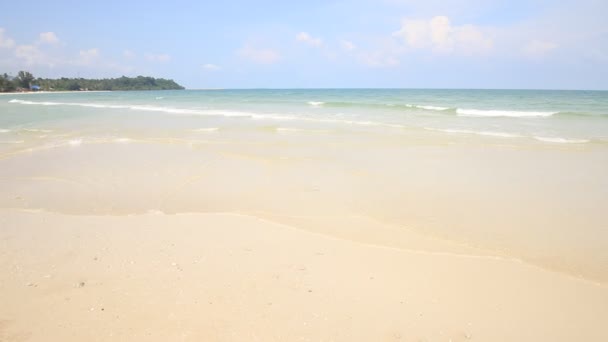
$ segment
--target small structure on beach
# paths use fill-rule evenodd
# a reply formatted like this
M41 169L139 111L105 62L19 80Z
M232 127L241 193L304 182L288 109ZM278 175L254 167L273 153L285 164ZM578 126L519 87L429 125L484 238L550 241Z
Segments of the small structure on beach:
M41 87L40 89L40 86L36 85L31 85L30 88L31 91L40 91Z

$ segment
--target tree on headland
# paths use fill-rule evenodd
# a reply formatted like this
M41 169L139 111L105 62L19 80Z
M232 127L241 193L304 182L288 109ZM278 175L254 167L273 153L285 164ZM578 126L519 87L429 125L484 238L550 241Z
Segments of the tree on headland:
M24 71L19 71L18 76L12 79L6 74L0 77L0 92L7 92L22 89L30 89L31 86L36 85L40 87L40 90L51 91L65 91L94 90L121 90L179 90L184 89L184 87L169 79L140 76L134 77L129 77L123 76L119 78L101 79L67 78L64 77L57 79L35 78L30 72Z
M25 71L19 71L17 76L15 80L16 80L18 87L29 89L33 80L34 80L34 76L29 72Z
M7 92L14 91L16 88L14 83L11 79L8 74L4 73L3 75L0 75L0 92Z

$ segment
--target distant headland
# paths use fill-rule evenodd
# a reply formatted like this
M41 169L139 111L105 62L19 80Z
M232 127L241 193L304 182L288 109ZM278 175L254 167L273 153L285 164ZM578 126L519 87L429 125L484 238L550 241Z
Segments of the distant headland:
M0 75L0 92L25 92L48 91L119 91L142 90L183 90L185 88L174 81L170 79L157 78L144 76L130 77L123 76L119 78L96 79L74 78L67 78L63 77L58 79L38 78L34 77L33 74L27 71L19 71L16 76L12 77L6 73Z

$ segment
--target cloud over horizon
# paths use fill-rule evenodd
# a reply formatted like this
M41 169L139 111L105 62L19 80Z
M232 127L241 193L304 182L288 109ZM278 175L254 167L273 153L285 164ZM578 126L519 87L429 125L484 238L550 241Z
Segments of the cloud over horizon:
M242 48L237 51L237 54L243 58L244 58L258 64L273 64L278 62L282 58L278 51L268 48L260 48L254 47L249 44L245 44Z
M493 40L477 26L471 24L459 25L461 26L452 25L450 18L443 16L435 16L428 20L422 19L403 19L401 28L393 34L394 36L402 38L408 47L415 49L428 49L435 53L448 54L453 53L465 55L471 55L488 52L493 46Z
M296 40L300 42L302 42L314 47L318 47L322 45L323 43L322 39L313 37L308 33L306 32L301 32L296 35Z

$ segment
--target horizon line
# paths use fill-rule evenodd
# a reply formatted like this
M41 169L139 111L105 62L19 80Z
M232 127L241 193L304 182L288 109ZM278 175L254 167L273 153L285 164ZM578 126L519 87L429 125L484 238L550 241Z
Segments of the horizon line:
M604 89L596 89L572 88L568 89L562 88L440 88L424 87L420 88L408 87L283 87L285 88L277 87L242 87L244 88L236 87L222 87L186 88L182 90L203 90L207 91L230 90L487 90L491 91L496 90L523 90L546 91L608 91L608 88Z

